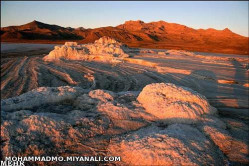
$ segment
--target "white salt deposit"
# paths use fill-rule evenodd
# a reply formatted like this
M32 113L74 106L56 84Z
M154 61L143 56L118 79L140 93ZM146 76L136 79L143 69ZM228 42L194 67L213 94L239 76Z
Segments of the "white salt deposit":
M170 83L166 84L162 83L151 84L146 86L139 95L137 99L143 106L147 112L157 117L167 123L194 123L200 119L203 114L213 114L217 111L214 107L210 106L205 96L201 95L194 91L188 88L184 87L180 87Z
M2 115L1 118L1 140L4 140L1 145L2 156L27 156L31 155L42 156L51 155L55 156L63 154L69 156L73 154L77 155L96 156L100 155L109 156L121 156L122 161L116 164L132 165L228 165L227 158L247 163L247 148L246 144L237 139L231 137L230 133L226 129L226 125L215 113L215 109L211 107L205 97L198 93L190 89L172 84L159 83L147 85L139 94L135 92L123 92L117 93L105 90L92 90L66 86L62 87L42 87L12 98L1 100ZM231 146L234 150L229 150Z
M95 59L94 55L99 55L104 57L102 57L104 60L105 56L108 60L111 58L125 58L130 56L124 52L130 51L129 50L129 48L125 45L119 42L112 38L108 37L103 37L93 42L95 43L81 45L75 42L66 42L65 45L61 46L55 46L54 50L49 53L50 54L46 56L42 59L45 61L50 61L62 59L75 60L80 60Z

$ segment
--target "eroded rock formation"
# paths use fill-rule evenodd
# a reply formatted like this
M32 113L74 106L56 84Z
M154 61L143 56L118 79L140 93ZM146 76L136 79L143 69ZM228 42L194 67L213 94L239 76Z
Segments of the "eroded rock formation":
M246 147L246 145L232 137L230 133L226 130L227 126L215 113L215 109L211 107L205 97L190 89L172 84L157 83L148 85L140 92L122 92L116 93L105 90L91 90L68 86L60 87L42 87L16 97L6 99L1 101L2 112L1 121L2 157L7 156L26 156L30 155L45 156L49 154L54 156L58 155L69 156L76 155L81 156L86 155L121 156L122 160L116 164L136 165L149 164L165 165L169 164L208 165L227 165L229 161L239 161L242 163L248 163L248 151L239 149L231 146L231 143Z
M49 53L50 54L46 56L42 59L47 61L60 60L58 59L77 60L87 60L98 59L109 60L117 58L125 58L130 56L125 52L129 52L129 48L125 45L119 42L112 38L108 37L103 37L93 42L95 43L81 45L76 43L77 42L66 42L65 45L59 46L55 46L54 50Z

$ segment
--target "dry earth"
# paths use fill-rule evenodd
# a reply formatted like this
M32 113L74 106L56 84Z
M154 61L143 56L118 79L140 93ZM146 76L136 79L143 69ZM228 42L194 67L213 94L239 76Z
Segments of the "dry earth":
M245 165L249 163L248 142L249 138L248 131L249 120L248 105L248 57L237 55L225 55L169 50L130 49L117 42L110 43L111 39L102 39L92 44L82 45L75 43L68 43L64 46L58 47L51 53L52 47L34 46L30 49L14 50L6 49L7 44L2 44L1 54L1 112L1 143L2 157L13 155L48 155L77 156L81 155L122 156L122 162L112 163L99 162L94 164L125 165L185 165ZM54 51L64 52L63 56L55 56ZM72 55L86 56L89 58L77 59ZM64 163L69 164L80 165L83 163ZM51 165L56 163L46 163Z

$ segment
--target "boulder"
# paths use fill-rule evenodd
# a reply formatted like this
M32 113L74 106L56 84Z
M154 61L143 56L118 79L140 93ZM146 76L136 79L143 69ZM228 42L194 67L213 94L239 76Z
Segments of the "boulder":
M188 88L179 86L169 83L153 83L155 84L150 84L144 87L142 91L139 95L137 99L143 106L147 112L155 116L159 119L167 123L186 123L190 124L198 122L201 118L202 115L207 114L216 114L216 109L209 104L205 96L202 95Z

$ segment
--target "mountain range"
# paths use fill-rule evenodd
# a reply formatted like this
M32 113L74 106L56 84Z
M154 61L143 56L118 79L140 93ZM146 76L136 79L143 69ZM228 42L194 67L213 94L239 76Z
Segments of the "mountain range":
M248 38L235 33L227 28L223 30L218 30L210 28L208 29L194 29L183 25L161 21L146 23L140 20L135 21L127 21L123 24L114 27L110 26L91 29L87 29L82 27L77 28L65 27L47 24L37 21L33 21L24 25L16 26L2 27L0 33L2 42L19 42L42 43L57 43L61 44L67 41L76 41L79 43L87 43L92 42L104 36L108 36L120 41L131 47L151 48L162 49L181 49L193 51L238 54L244 54L248 55Z

